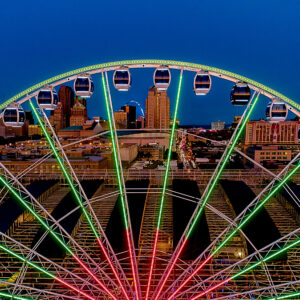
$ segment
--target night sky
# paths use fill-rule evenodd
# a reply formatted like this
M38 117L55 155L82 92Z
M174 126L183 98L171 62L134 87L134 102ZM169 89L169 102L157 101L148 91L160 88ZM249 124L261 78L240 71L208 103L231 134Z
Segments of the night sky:
M0 79L0 98L1 102L32 85L53 76L79 67L117 60L145 58L158 58L193 62L222 68L248 77L264 84L299 102L300 38L300 0L253 0L167 1L127 1L75 0L65 1L17 0L1 2L0 19L0 30L1 34L0 59L1 72ZM229 98L232 83L213 78L213 87L208 97L196 97L192 90L193 74L185 72L183 82L183 88L179 114L180 124L206 124L218 119L231 122L235 114L240 114L242 110L231 106ZM115 111L132 98L144 105L148 90L152 83L152 70L134 70L132 88L128 93L113 91L112 95ZM89 116L98 115L106 117L99 76L95 76L96 90L88 105ZM169 93L172 112L178 81L178 71L173 71ZM261 104L255 111L255 119L263 116L267 100L262 98Z

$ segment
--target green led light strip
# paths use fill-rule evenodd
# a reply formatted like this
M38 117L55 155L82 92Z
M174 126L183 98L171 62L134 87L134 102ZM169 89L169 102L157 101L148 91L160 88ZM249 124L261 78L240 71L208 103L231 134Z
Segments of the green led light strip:
M84 215L90 227L96 238L100 238L99 237L98 233L89 215L82 202L79 194L73 183L73 182L55 146L44 124L31 100L29 100L30 106L34 114L37 119L39 124L42 129L43 133L46 138L57 161L72 191L78 204L81 208Z
M234 279L250 271L263 263L265 263L271 260L292 248L298 245L300 245L300 239L299 239L295 241L294 242L287 245L271 254L255 263L244 269L243 269L229 278Z
M292 169L287 176L278 183L275 188L273 188L271 192L263 199L252 212L248 214L246 218L231 232L224 241L222 241L212 254L214 256L242 227L247 224L250 219L263 207L268 200L274 196L293 175L299 170L300 166L300 159L297 165L297 166Z
M121 203L125 230L126 232L127 244L129 252L131 269L133 278L136 299L139 300L140 298L140 288L138 276L137 261L136 262L134 243L132 237L132 233L131 229L129 225L129 213L127 210L125 200L126 202L124 191L125 188L122 181L121 176L121 166L120 168L122 162L118 159L117 152L117 137L115 134L115 130L111 115L113 112L111 111L108 96L108 92L106 86L106 81L102 73L102 82L105 100L105 102L109 124L110 131L113 148L113 152L116 169L118 181Z
M73 252L63 240L52 230L50 226L48 226L46 222L37 214L35 210L30 207L26 202L15 190L0 174L0 181L18 201L35 217L45 230L49 232L50 234L54 239L56 241L62 246L62 248L66 250L72 257L76 258L76 261L93 277L108 294L108 290L101 281L93 274L91 272L84 264Z
M23 297L19 296L10 294L8 293L0 292L0 296L3 297L12 299L21 300L30 300L33 298Z
M50 231L49 232L56 241L71 255L73 255L73 253L69 248L57 235L47 224L35 211L35 210L30 207L26 202L15 190L1 175L0 177L0 181L9 191L29 212L33 215L44 228L46 231Z
M162 216L163 209L166 191L167 184L168 180L168 175L170 166L170 162L171 158L173 145L174 141L174 136L177 118L178 109L182 83L182 72L181 72L179 80L179 82L176 100L175 109L171 133L169 141L169 147L167 159L165 174L164 178L162 194L160 204L159 212L158 217L156 229L160 229Z
M24 96L30 93L47 85L55 82L62 79L82 73L97 70L101 73L101 69L108 68L114 68L125 65L129 66L140 65L144 65L145 68L148 65L168 65L170 68L175 67L189 68L193 69L214 72L223 75L228 76L237 80L243 81L271 94L281 99L295 108L300 110L300 105L289 98L266 86L248 78L234 73L217 68L199 64L184 62L168 60L146 59L140 60L130 60L111 62L89 66L77 69L52 77L37 84L19 93L13 97L9 99L0 105L0 110Z
M20 255L8 248L0 244L0 251L1 249L12 256L16 258L20 261L27 264L35 269L40 272L44 274L50 278L59 282L65 286L71 289L72 291L82 295L92 300L95 300L95 298L91 296L90 295L74 286L59 278L52 273L36 264L32 262L26 258Z
M286 299L293 298L297 296L300 296L300 291L296 291L296 292L289 294L278 296L274 298L269 298L265 300L273 300Z
M229 158L233 151L245 127L247 122L255 107L258 101L259 97L259 95L257 95L255 99L241 125L238 129L238 131L222 162L217 173L212 182L204 198L200 208L197 213L190 226L186 234L186 238L189 238L199 219L203 211L205 206L215 187L229 159Z
M53 279L57 278L56 277L55 275L45 269L34 263L28 260L22 256L18 254L10 249L6 247L1 244L0 245L0 249L1 249L12 256L16 258L20 261L27 264L37 270L49 277Z
M113 124L111 116L111 111L109 106L109 102L107 93L106 82L103 74L102 77L102 83L104 91L106 109L109 122L109 126L113 148L113 152L116 169L117 176L118 180L119 191L121 200L122 209L124 221L124 225L126 230L129 229L128 218L128 217L125 205L124 189L121 177L120 164L119 160L117 156L116 137L114 133Z
M231 276L212 286L201 292L192 298L193 300L201 298L207 294L229 282L246 273L254 269L262 264L267 262L279 256L285 252L287 252L289 249L297 246L300 245L300 239L297 240L287 245L267 256L253 264L241 270L237 273ZM285 298L280 298L283 299Z

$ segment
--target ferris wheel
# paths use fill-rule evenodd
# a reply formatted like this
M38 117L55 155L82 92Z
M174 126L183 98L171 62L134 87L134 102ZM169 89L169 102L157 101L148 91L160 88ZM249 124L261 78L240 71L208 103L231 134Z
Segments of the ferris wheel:
M21 170L1 162L0 239L0 298L7 299L189 299L284 299L300 297L300 215L299 183L300 153L296 153L281 170L269 170L241 150L240 143L245 128L262 96L266 97L266 118L272 125L287 119L288 112L300 117L300 104L274 90L246 77L224 70L199 64L165 60L128 60L89 66L52 77L21 92L0 105L2 123L8 127L22 127L26 120L23 106L28 105L44 136L43 155ZM116 91L126 92L133 87L131 70L149 68L154 69L153 84L159 92L167 91L171 83L177 86L176 98L170 100L174 103L172 128L156 129L168 138L168 150L164 168L160 170L134 170L124 167L121 160L120 130L116 128L112 95L109 80L111 75ZM214 169L178 170L171 168L172 151L183 133L176 125L183 84L189 84L183 79L186 72L192 72L195 78L190 84L196 96L205 97L213 88L214 77L233 82L227 105L243 106L244 111L228 142L208 139L185 131L185 135L219 144L222 154ZM105 131L67 143L58 137L49 119L49 112L58 107L59 99L56 88L65 83L72 83L76 96L89 99L98 83L102 88L108 123ZM67 154L71 148L87 142L91 143L100 138L110 139L113 170L105 168L95 173L90 167L78 168ZM255 165L253 169L231 170L226 167L235 154ZM142 128L143 132L155 132L155 128ZM39 173L35 172L43 163L46 167ZM100 75L101 80L94 80Z

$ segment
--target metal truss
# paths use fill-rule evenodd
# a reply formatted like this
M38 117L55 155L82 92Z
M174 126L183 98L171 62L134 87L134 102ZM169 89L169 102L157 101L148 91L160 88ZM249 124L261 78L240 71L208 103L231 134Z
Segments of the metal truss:
M50 270L55 273L57 277L62 278L67 281L76 286L77 286L79 282L83 282L86 286L91 287L96 293L104 293L102 289L95 285L90 281L89 281L60 265L40 254L33 249L31 249L5 234L0 232L0 236L1 244L7 248L12 250L20 255L24 257L28 260L40 266L45 270ZM24 280L19 280L20 278L25 276L18 275L18 279L14 285L13 290L13 295L20 295L23 289L21 282ZM26 261L21 269L20 273L23 272L25 266L28 267ZM5 283L10 283L6 281L2 281Z

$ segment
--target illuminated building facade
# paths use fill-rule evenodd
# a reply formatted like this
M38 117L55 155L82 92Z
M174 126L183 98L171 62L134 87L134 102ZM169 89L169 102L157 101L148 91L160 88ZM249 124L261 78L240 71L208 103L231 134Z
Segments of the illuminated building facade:
M135 106L125 105L126 106L122 106L121 109L122 110L127 113L127 128L131 128L130 129L136 128L136 108Z
M75 103L71 110L70 122L70 126L83 126L83 125L86 121L88 119L87 114L86 101L87 100L83 99L76 98Z
M49 120L51 124L54 128L57 131L61 129L66 127L66 117L64 113L63 107L61 102L59 102L57 106L51 113Z
M42 136L43 134L41 129L39 125L29 125L28 128L28 136L30 137L34 135L38 135Z
M148 96L146 100L146 115L145 128L158 128L162 129L169 128L170 120L170 101L166 91L158 91L155 87L151 87L148 93Z
M117 128L122 129L127 128L128 122L128 113L122 110L114 112L114 116L115 122Z
M59 90L58 97L59 95L59 100L61 103L65 118L65 122L64 127L61 128L67 127L70 126L71 107L72 108L74 104L74 94L73 89L67 86L61 86Z
M254 121L248 122L246 126L245 143L247 145L257 145L255 144L261 145L274 144L278 145L295 144L293 145L299 144L298 137L299 123L296 121L285 121L276 123L272 123L262 120L260 121Z

